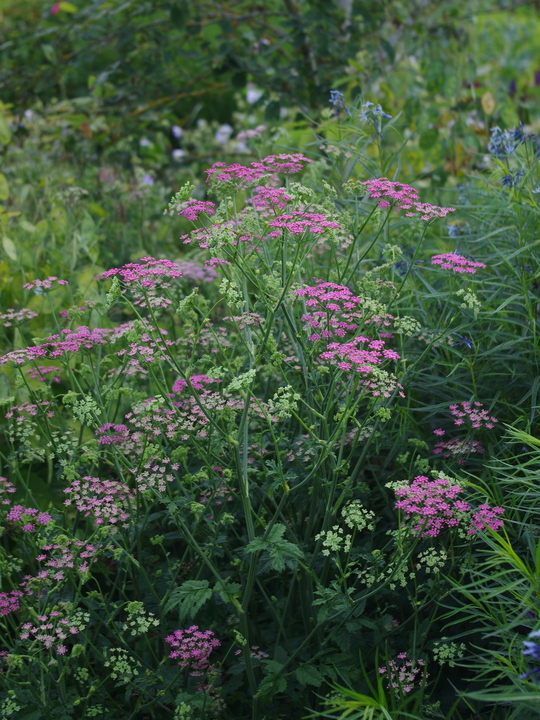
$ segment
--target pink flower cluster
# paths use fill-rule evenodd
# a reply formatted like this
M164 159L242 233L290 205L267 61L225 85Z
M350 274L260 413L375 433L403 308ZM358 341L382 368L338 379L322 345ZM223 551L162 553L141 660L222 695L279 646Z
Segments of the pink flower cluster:
M179 278L183 276L179 266L175 263L166 259L155 259L151 257L144 257L137 263L129 263L119 268L114 268L99 274L96 279L105 279L115 276L119 276L126 285L136 284L146 288L153 287L160 280L164 279Z
M287 203L291 201L291 197L284 188L276 188L261 186L259 186L254 189L254 195L252 199L247 199L245 204L251 205L258 211L264 211L277 208L282 209L286 208Z
M205 390L205 385L209 385L213 383L220 383L220 379L210 378L205 375L194 375L189 378L189 382L193 389L198 390ZM172 387L173 393L181 393L188 385L187 381L183 379L177 379Z
M36 523L40 525L46 525L54 521L52 517L49 513L39 511L38 509L25 507L21 505L13 505L6 516L6 521L19 522L23 522L22 530L25 532L33 532L36 528Z
M456 253L448 253L432 256L431 260L431 264L436 265L440 265L442 269L452 270L453 272L475 274L477 268L484 268L488 267L483 263L470 260Z
M191 199L185 202L185 207L178 212L178 215L182 215L187 219L191 221L196 221L199 219L199 215L203 213L207 215L213 215L215 212L215 203L208 201L200 201L195 199Z
M103 445L112 445L124 442L129 436L128 428L122 424L106 423L95 431L93 432L98 438L98 444ZM113 434L108 434L111 430Z
M0 477L0 505L9 505L12 503L8 497L1 497L6 493L12 494L16 492L16 489L14 485L4 477Z
M58 282L58 285L69 285L68 281L59 279L55 276L51 276L43 280L37 279L23 285L23 289L30 290L37 289L42 291L51 289L54 282Z
M82 574L88 571L91 563L96 563L99 551L104 549L82 541L66 540L63 544L57 543L44 545L41 549L41 553L36 557L36 561L42 563L49 569L40 571L37 577L38 581L51 579L59 582L65 578L65 570L75 570ZM30 588L35 579L30 576L26 576L24 586Z
M175 650L171 650L169 657L175 659L179 659L179 667L190 667L193 672L189 673L193 676L201 676L208 667L210 655L215 648L219 647L221 643L214 635L213 631L209 630L203 632L199 630L198 626L194 625L184 630L178 630L164 639Z
M492 416L489 416L487 411L483 409L483 404L479 402L470 403L465 401L459 404L449 405L452 414L455 418L454 423L457 427L465 423L464 417L469 420L473 429L479 429L483 427L490 429L494 429L494 424L498 423L498 419Z
M410 485L395 490L396 496L403 498L395 503L395 508L404 511L405 520L412 520L414 534L424 537L436 537L447 528L456 527L464 524L468 525L467 534L472 536L479 530L489 527L495 531L503 526L503 522L498 516L504 513L504 509L499 507L491 508L487 505L481 505L476 512L472 511L471 505L459 498L464 489L459 485L453 484L447 479L436 479L432 480L424 476L417 476Z
M383 348L385 345L385 340L371 340L370 338L362 336L358 336L348 343L331 343L326 346L327 350L320 355L321 359L328 361L335 365L341 370L353 370L359 373L368 374L373 371L374 366L379 365L384 359L395 360L400 360L400 355L393 350ZM368 343L367 349L359 348L358 345L362 343Z
M28 419L23 413L33 417L37 417L40 408L48 408L53 406L49 401L40 401L39 404L33 404L26 402L18 406L11 406L7 413L6 411L5 417L9 419L14 418L16 423L23 423ZM54 410L46 410L46 416L51 419L54 415Z
M458 465L464 464L466 457L472 453L482 454L484 453L484 449L477 441L464 439L455 438L446 442L439 442L435 444L433 452L435 454L441 454L444 459L455 458Z
M69 498L63 502L67 506L75 505L78 511L82 513L84 517L93 516L96 525L108 524L115 525L121 520L123 527L127 527L131 508L136 502L135 496L128 486L118 481L103 480L86 476L81 480L76 480L68 487L64 489L64 493L69 494Z
M207 182L213 180L222 181L239 181L242 183L252 183L257 181L269 174L292 174L300 172L303 168L303 163L311 163L312 161L301 154L284 154L267 156L259 162L252 162L249 167L238 164L227 166L222 162L215 163L211 168L205 170L207 177Z
M217 274L212 267L208 267L192 261L182 260L178 260L176 264L181 271L183 280L192 280L196 282L212 282L217 276Z
M270 227L281 228L295 235L301 235L306 232L310 232L314 234L323 234L328 228L335 229L341 228L338 223L331 221L323 214L319 213L308 213L301 211L293 211L291 213L279 216L269 223ZM281 230L275 230L269 233L269 237L281 237Z
M416 190L407 184L390 181L385 177L364 181L363 184L367 187L367 191L370 198L382 198L378 203L379 207L384 208L390 207L392 201L394 201L396 210L406 210L405 217L415 217L419 215L421 220L428 221L438 217L443 217L456 210L453 208L445 208L425 203L420 202L418 194Z
M0 313L0 322L6 327L11 327L14 323L18 324L26 320L28 320L38 316L38 313L26 308L18 310L12 309L7 309L4 313Z
M55 366L38 366L25 371L31 379L36 379L41 382L47 381L47 375L59 372L62 368ZM60 383L61 379L58 375L54 375L50 380L55 383Z
M418 684L420 687L425 685L426 680L429 675L425 673L425 660L419 659L416 661L408 660L406 651L398 654L396 660L393 659L389 661L388 666L379 667L378 671L380 675L385 675L388 681L387 688L397 690L401 693L408 693L412 691L418 678Z
M18 610L20 607L20 598L24 597L24 593L20 591L14 590L7 593L0 593L0 614L7 615Z
M65 329L61 331L61 335L56 334L48 337L47 342L37 346L29 346L23 349L12 351L0 358L0 365L12 362L18 365L40 358L54 358L61 357L66 353L76 353L83 349L91 349L98 345L106 344L107 338L113 331L109 329L89 328L84 325L73 330Z
M67 638L80 633L80 629L78 626L71 624L70 619L63 617L61 612L52 610L49 615L41 615L37 618L39 623L35 625L30 621L22 625L23 632L19 635L21 640L28 640L40 642L44 649L49 650L55 647L56 654L61 655L66 654L68 648L62 642Z
M312 315L304 315L301 319L307 326L319 330L324 329L320 332L310 335L308 339L313 341L334 336L344 337L348 331L354 332L359 326L357 322L351 322L352 319L360 319L362 299L355 296L348 287L329 282L317 281L316 285L298 289L293 293L299 297L306 297L305 306L317 309Z
M247 140L256 138L260 136L264 132L268 129L265 125L260 125L253 129L249 129L245 131L242 131L237 134L236 139L240 142Z

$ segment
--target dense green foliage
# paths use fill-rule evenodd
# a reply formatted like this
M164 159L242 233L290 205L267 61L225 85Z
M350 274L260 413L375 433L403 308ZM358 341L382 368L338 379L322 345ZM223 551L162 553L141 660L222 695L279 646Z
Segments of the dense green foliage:
M0 719L206 720L316 718L367 720L532 720L540 715L540 646L529 633L540 630L539 408L540 176L540 23L534 3L275 0L266 3L104 0L53 3L26 0L3 4L0 79ZM402 182L385 196L376 178Z

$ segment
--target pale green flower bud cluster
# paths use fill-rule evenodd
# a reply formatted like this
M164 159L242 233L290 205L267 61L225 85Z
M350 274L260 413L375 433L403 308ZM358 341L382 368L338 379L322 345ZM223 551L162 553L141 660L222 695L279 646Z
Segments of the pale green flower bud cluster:
M402 316L404 317L397 318L394 322L394 328L396 332L405 334L408 337L419 334L421 330L421 326L419 322L413 318L408 316Z
M153 627L159 626L159 621L153 613L146 613L142 602L130 602L127 607L128 617L122 628L125 631L129 631L131 636L137 636L145 634Z
M233 308L240 309L244 306L244 302L240 294L236 288L233 283L225 278L221 282L219 287L219 291L224 297L228 305Z
M193 717L193 713L194 709L192 705L184 702L180 702L180 704L176 707L174 716L174 720L189 720Z
M323 545L322 555L329 556L331 552L337 552L341 550L348 552L351 547L352 536L344 533L343 529L336 525L334 525L332 529L328 531L319 533L315 536L315 540L322 540L322 547Z
M192 193L195 188L194 184L190 182L186 182L182 187L171 199L168 206L167 211L169 215L173 215L174 213L178 211L178 207L183 203L190 199Z
M230 392L248 389L254 380L256 376L256 372L253 368L235 378L230 382L226 389L227 392Z
M443 642L447 639L443 636L442 640L435 643L433 651L433 658L442 666L447 663L449 667L453 667L457 664L455 661L463 658L466 650L466 645L463 643L459 644L452 642Z
M342 516L346 525L351 529L355 529L359 531L366 529L373 531L375 526L375 514L373 511L365 509L360 500L355 500L347 506L342 509Z
M127 650L120 648L111 648L109 652L109 657L103 666L111 668L110 677L113 679L118 679L121 683L126 683L139 674L137 667L141 664L129 655Z
M15 693L9 690L8 697L4 699L0 705L0 718L4 719L10 718L14 713L18 712L21 708L17 703Z
M279 388L273 398L268 401L269 414L283 420L291 417L292 411L296 411L298 408L298 402L301 398L300 394L294 392L292 386L288 385L287 386Z
M433 548L430 548L418 554L416 567L417 571L423 568L428 574L431 573L437 575L444 566L448 558L447 553L443 550L438 551Z
M463 301L460 305L460 308L464 309L468 309L472 311L475 317L476 317L481 309L481 304L476 294L471 290L461 289L456 292L457 296L461 297Z
M101 414L101 410L95 400L91 396L87 395L83 396L81 399L77 399L76 394L71 391L64 396L63 401L65 405L71 405L72 407L74 416L83 424L90 426L96 423L96 418Z

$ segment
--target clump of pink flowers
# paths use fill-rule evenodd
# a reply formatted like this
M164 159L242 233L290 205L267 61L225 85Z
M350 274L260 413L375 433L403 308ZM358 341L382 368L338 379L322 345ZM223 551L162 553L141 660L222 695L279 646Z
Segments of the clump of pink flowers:
M475 274L478 268L483 268L484 270L487 266L483 263L469 260L463 256L456 253L447 253L438 255L432 256L431 260L431 264L438 265L443 269L452 270L453 272Z
M60 377L54 373L60 372L61 368L56 366L40 366L35 367L25 371L31 379L36 379L41 382L47 381L47 376L53 374L50 380L56 383L60 383L61 381Z
M22 523L22 530L25 532L31 532L36 530L36 525L46 525L53 522L52 516L48 513L39 511L38 509L25 507L21 505L14 505L9 511L6 517L7 521Z
M63 491L70 496L64 502L65 506L75 505L78 511L82 513L84 517L93 516L96 525L108 524L113 525L118 523L126 527L130 516L130 509L135 503L135 496L128 486L118 481L103 480L86 476L81 480L76 480Z
M288 214L280 215L269 223L270 227L285 229L290 233L294 235L301 235L308 231L314 234L321 234L325 232L329 229L339 229L340 225L338 223L331 221L322 213L309 213L301 211L294 211ZM281 229L270 231L269 237L281 237Z
M46 650L55 649L57 655L65 655L68 649L63 641L70 637L78 634L85 628L85 624L81 622L82 614L78 613L79 617L73 619L62 617L62 613L54 609L48 614L38 616L36 624L29 622L23 624L20 636L20 640L28 640L39 643Z
M214 649L220 646L221 642L217 639L212 630L200 631L198 626L194 625L184 630L178 630L164 639L172 647L169 657L173 659L179 659L178 663L180 667L190 667L192 676L202 676L209 665L209 658Z
M495 416L489 416L488 412L483 408L483 404L479 402L472 403L465 401L459 404L455 404L448 406L455 419L453 423L457 426L463 425L466 419L470 422L473 429L480 429L484 427L488 429L493 429L498 420Z
M151 257L145 257L140 259L137 263L129 263L119 268L113 268L104 272L99 274L96 278L101 280L116 276L120 278L126 285L139 284L143 287L153 287L158 280L182 277L182 272L177 264L167 259L155 259Z
M11 494L16 492L16 489L14 485L4 477L0 477L0 505L10 505L11 501L8 496L1 497L7 493Z
M0 321L4 327L9 327L11 326L33 318L38 316L38 313L26 308L23 308L19 310L11 309L7 309L4 313L0 313Z
M222 162L214 163L211 168L205 170L207 177L207 182L215 181L226 182L235 181L241 184L248 184L256 182L266 176L274 174L294 174L300 172L303 168L305 163L313 162L300 153L294 154L284 154L267 156L259 162L252 162L248 167L238 164L234 164L227 166Z
M410 485L398 488L394 491L400 499L395 504L395 508L403 511L405 521L411 521L413 534L425 537L436 537L446 529L460 526L466 528L467 535L473 535L487 527L496 530L503 526L503 521L499 516L504 513L504 509L500 507L491 508L487 505L480 505L478 511L473 510L470 504L460 498L464 488L444 477L433 479L423 476L416 476Z
M401 693L408 693L412 691L417 683L419 687L425 685L428 675L425 671L425 662L422 658L415 661L407 659L407 652L397 654L397 658L389 661L388 666L379 667L378 671L380 675L385 675L388 681L387 688L397 690Z
M439 217L443 217L456 210L453 208L445 208L426 203L421 203L417 191L409 185L403 183L391 181L384 177L368 180L362 183L366 186L369 197L373 199L379 199L378 205L382 208L389 208L393 201L395 210L406 210L405 217L416 217L419 215L421 220L428 221Z
M24 596L24 592L14 590L7 593L0 593L0 614L7 615L14 612L20 608L20 598Z
M184 203L184 207L178 212L178 215L182 215L187 219L191 221L195 221L199 219L199 214L213 215L215 212L215 203L208 201L201 201L194 199L190 199Z
M51 289L55 281L60 285L67 285L69 284L67 280L61 280L54 276L50 276L44 280L37 279L23 285L23 288L27 290L37 290L38 292Z
M189 383L194 390L204 390L206 385L210 385L213 383L220 383L221 380L209 377L205 375L194 375L189 378ZM176 380L172 387L172 391L175 393L181 393L188 385L187 381L181 378Z
M439 442L435 444L433 452L435 454L442 454L443 458L448 459L452 457L456 459L456 463L460 465L464 464L466 456L467 456L473 453L482 454L484 453L484 449L478 441L457 438L444 442Z

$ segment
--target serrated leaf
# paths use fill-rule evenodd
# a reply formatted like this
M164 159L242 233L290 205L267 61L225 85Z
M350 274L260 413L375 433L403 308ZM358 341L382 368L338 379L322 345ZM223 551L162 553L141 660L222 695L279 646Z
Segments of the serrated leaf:
M0 172L0 200L4 201L8 199L10 194L9 185L7 180L4 174Z
M168 612L179 605L180 620L184 620L187 616L194 617L200 609L212 596L213 592L209 587L209 582L206 580L190 580L183 583L180 587L173 591L165 607L165 612Z
M300 684L304 686L308 684L318 687L322 684L323 680L323 676L321 674L314 666L308 665L303 665L295 671L296 676Z
M274 673L263 678L258 688L257 696L264 700L270 700L276 693L280 693L285 691L287 684L286 679L282 677L279 677Z
M4 250L8 256L13 260L17 260L17 253L15 245L11 239L4 235L2 242Z
M223 588L223 583L216 583L214 587L214 592L217 592L222 600L222 601L226 603L231 602L231 597L238 597L240 593L241 589L241 585L238 583L225 583L225 588Z

